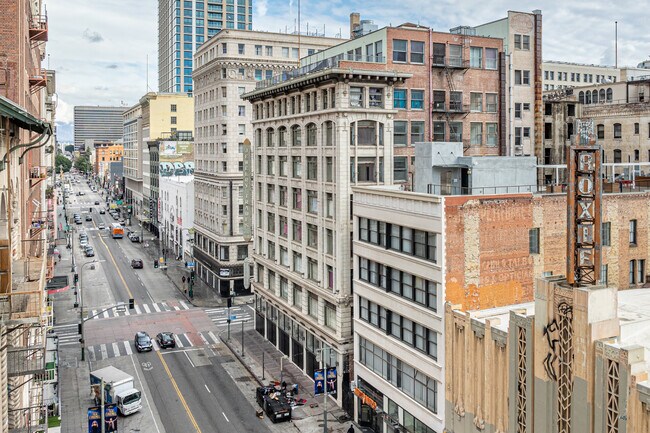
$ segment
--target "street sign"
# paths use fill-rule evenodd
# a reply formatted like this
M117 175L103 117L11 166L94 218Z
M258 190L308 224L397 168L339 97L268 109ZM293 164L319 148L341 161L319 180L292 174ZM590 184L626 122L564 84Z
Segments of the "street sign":
M237 316L235 315L231 315L230 318L230 320L236 320Z
M195 267L195 262L187 262L187 267Z

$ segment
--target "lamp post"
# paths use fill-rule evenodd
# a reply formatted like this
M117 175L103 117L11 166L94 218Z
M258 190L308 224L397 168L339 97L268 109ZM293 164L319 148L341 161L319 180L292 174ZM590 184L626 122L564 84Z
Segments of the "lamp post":
M84 309L83 302L83 293L82 289L83 279L83 271L84 267L88 265L92 265L90 269L94 269L94 264L102 262L105 260L94 260L83 263L80 268L79 282L79 286L78 291L80 295L80 327L81 341L80 339L81 347L81 361L85 361L85 351L84 328L84 322L83 313Z

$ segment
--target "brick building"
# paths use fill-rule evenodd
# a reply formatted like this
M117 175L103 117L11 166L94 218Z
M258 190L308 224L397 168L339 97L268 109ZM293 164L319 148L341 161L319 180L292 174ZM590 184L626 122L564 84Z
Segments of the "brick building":
M436 32L429 28L407 23L396 27L385 27L301 59L301 66L306 70L316 69L324 63L342 60L370 63L366 66L372 69L393 70L410 74L412 78L394 88L392 105L396 111L393 134L394 148L394 181L411 189L413 182L415 143L426 141L458 141L464 143L464 153L468 155L499 155L505 148L504 139L503 112L507 109L503 95L505 84L501 79L504 74L502 58L503 50L503 39L472 36L461 33Z
M111 162L121 161L124 149L122 143L106 142L95 142L94 145L95 150L94 167L94 172L99 178L102 183L108 172Z
M6 157L0 164L0 433L18 431L47 429L47 421L43 416L48 403L46 392L56 380L56 370L46 371L46 361L53 360L46 351L47 330L52 326L51 309L46 298L46 282L53 274L53 262L47 251L54 239L56 216L52 174L54 166L54 143L53 124L55 112L54 95L54 72L45 70L41 65L48 36L48 23L41 0L0 0L0 95L0 148L0 153Z
M467 310L476 310L532 301L534 280L538 275L563 275L566 261L566 194L515 194L499 196L445 196L445 241L446 259L445 286L446 300ZM603 262L602 273L604 280L611 285L623 289L643 287L646 282L647 259L650 255L650 243L648 239L648 228L650 224L650 192L604 194L602 202L603 216Z

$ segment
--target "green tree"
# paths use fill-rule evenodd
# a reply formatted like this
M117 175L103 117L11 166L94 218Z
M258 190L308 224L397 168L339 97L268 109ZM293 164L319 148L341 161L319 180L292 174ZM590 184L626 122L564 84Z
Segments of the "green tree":
M55 169L56 173L59 173L63 168L63 172L68 172L72 166L72 162L69 159L62 155L57 155L55 161Z
M81 172L85 173L92 172L92 165L89 160L88 156L84 154L85 155L81 155L75 160L74 167Z
M66 145L64 149L66 152L73 153L75 149L74 150L74 145L70 144L72 145Z

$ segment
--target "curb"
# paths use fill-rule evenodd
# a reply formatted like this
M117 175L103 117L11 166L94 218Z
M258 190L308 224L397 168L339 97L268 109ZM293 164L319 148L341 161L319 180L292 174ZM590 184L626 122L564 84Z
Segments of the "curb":
M222 341L228 348L231 352L244 367L255 380L259 386L264 386L264 384L254 371L252 369L237 352L226 339L225 340L220 333L219 337Z

